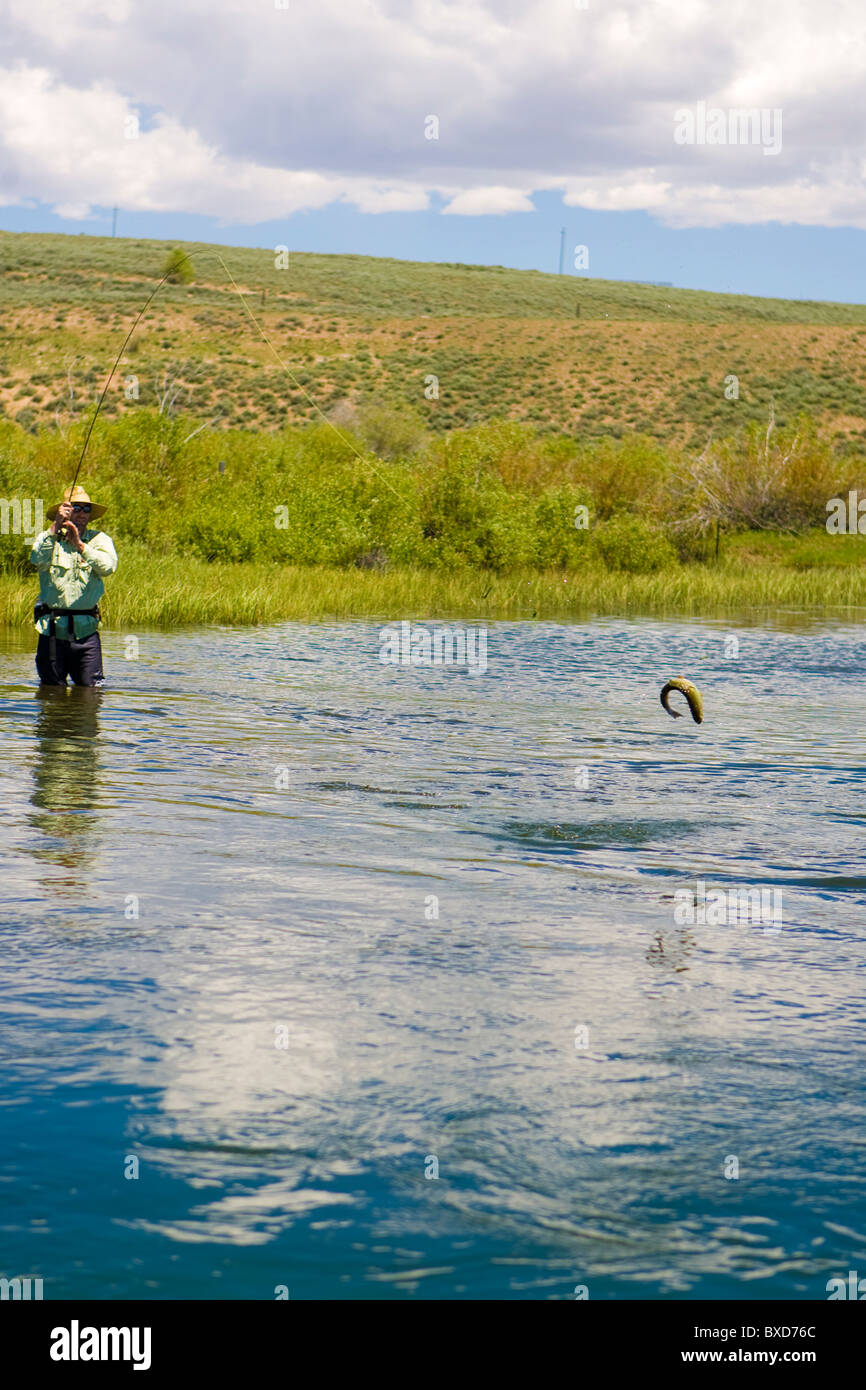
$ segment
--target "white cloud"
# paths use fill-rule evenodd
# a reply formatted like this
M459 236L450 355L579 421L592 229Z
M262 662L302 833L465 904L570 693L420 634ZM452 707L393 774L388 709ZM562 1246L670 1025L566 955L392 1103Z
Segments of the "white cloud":
M454 196L442 210L446 214L471 215L473 216L533 211L534 206L530 198L518 190L502 186L471 188Z
M65 219L78 221L85 220L93 216L90 205L86 203L57 203L50 210L59 217Z
M600 209L644 209L671 225L777 220L866 227L864 180L866 33L860 0L827 0L820 8L800 0L729 0L722 10L714 0L590 0L586 11L565 0L295 0L283 11L262 0L162 0L0 0L8 67L0 75L0 202L41 200L69 215L94 206L198 213L249 224L344 200L369 213L421 210L438 194L450 215L488 215L531 210L534 191L558 188L570 205ZM701 101L710 106L783 108L784 148L771 160L753 146L676 145L673 112ZM137 112L142 120L138 140L125 139L125 121ZM428 116L438 117L438 139L424 138Z
M28 195L53 204L58 215L81 219L92 206L119 206L145 211L189 210L241 223L271 219L345 199L371 212L418 209L427 206L427 194L416 186L363 178L326 176L311 170L286 170L226 157L192 131L163 115L158 116L152 128L129 126L136 110L115 92L101 86L84 92L54 83L45 69L22 69L0 73L0 128L3 132L3 163L15 167L20 182L27 170Z
M654 212L665 212L672 185L668 182L652 181L639 171L624 179L621 174L616 183L601 179L591 179L568 181L564 187L563 200L566 205L601 211L621 211L648 210Z

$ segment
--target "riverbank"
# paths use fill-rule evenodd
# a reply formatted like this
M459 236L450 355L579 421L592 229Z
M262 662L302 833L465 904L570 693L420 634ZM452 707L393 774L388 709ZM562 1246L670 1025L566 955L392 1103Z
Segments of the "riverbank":
M120 571L108 581L103 610L105 625L118 630L139 626L167 628L199 624L263 624L291 620L362 618L458 618L468 621L526 618L561 619L592 614L694 616L712 617L791 607L866 613L866 567L862 563L828 564L781 563L773 554L793 553L797 540L765 537L763 552L748 551L743 540L718 564L677 565L645 575L595 568L576 571L526 571L502 574L470 569L452 571L390 568L382 572L322 566L283 566L270 563L211 563L169 555L144 565L144 548L128 542L122 547ZM0 625L28 626L38 589L35 577L0 573ZM826 538L837 539L850 551L858 538Z

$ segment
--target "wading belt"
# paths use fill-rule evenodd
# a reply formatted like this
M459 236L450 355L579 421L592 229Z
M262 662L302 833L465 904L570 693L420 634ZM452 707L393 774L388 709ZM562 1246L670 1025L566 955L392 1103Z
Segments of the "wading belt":
M34 618L39 619L46 615L50 615L48 634L49 638L49 658L52 665L56 663L56 620L58 616L67 618L70 638L74 637L74 624L73 620L76 615L94 617L99 621L100 615L98 606L88 609L72 609L60 607L54 607L41 602L34 607Z

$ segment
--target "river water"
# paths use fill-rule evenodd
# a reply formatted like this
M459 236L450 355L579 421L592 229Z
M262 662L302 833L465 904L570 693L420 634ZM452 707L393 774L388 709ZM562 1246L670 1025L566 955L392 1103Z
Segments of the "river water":
M106 690L37 696L29 647L7 632L0 644L3 820L0 835L0 1274L42 1276L46 1298L705 1298L826 1298L826 1280L866 1266L863 1058L866 867L866 628L791 620L771 628L640 621L489 625L486 671L382 665L378 624L345 623L141 634L137 660L120 634L106 634ZM776 889L780 914L742 922L683 921L700 883L711 889ZM704 690L705 723L668 719L657 699L664 678L686 674Z

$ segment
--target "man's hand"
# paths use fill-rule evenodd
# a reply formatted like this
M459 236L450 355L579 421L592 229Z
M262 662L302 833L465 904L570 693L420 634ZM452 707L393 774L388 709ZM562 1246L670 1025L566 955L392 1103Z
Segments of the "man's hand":
M52 528L55 534L59 534L65 528L66 538L80 554L84 549L77 526L71 519L72 511L71 505L64 503L60 508Z
M57 516L52 524L51 530L53 534L59 535L71 517L72 513L72 508L71 503L65 502L60 504Z
M66 523L66 538L78 552L83 552L84 546L81 540L77 525L69 519Z

